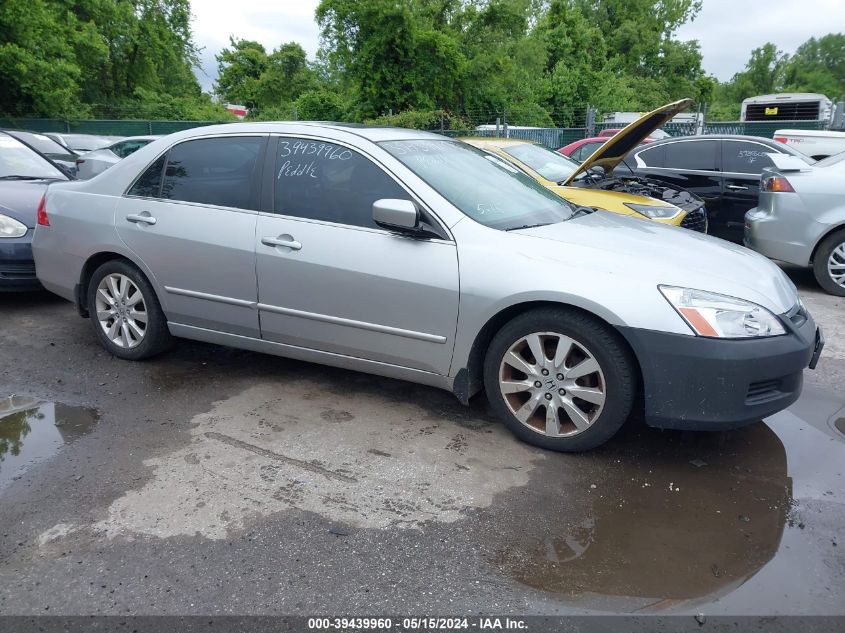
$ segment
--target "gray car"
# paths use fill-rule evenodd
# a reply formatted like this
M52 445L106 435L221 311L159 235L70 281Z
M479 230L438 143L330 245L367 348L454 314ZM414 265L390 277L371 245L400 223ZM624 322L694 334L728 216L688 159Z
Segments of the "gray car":
M770 155L777 167L767 169L762 175L758 206L747 213L745 219L745 245L773 259L811 268L817 280L824 290L834 295L845 296L845 184L845 152L825 159L811 165L785 156Z
M221 125L180 132L151 143L92 180L49 187L33 242L38 276L45 287L75 303L104 347L120 358L139 360L167 349L173 337L183 337L373 373L451 390L463 404L482 389L507 426L523 441L566 452L592 448L612 437L637 406L651 425L688 429L721 429L745 424L789 406L800 394L804 367L814 366L822 347L820 335L788 278L771 262L747 249L699 234L571 205L503 161L458 141L418 131L302 122Z

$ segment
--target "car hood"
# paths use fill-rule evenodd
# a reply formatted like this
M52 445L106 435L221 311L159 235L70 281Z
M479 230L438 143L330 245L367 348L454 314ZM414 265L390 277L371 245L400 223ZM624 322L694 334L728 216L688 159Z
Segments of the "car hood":
M47 180L36 180L34 181L0 181L0 213L7 215L23 223L29 228L35 228L38 205L44 192L51 181Z
M653 281L655 286L662 284L705 290L751 301L777 314L784 314L798 302L797 289L780 268L766 258L750 250L723 240L687 230L601 211L597 211L565 222L514 231L513 233L549 242L549 248L541 250L543 258L558 260L566 268L590 262L591 267L604 269L604 273L620 275L619 284L626 283L621 271L632 272L641 278ZM536 244L530 251L537 253Z
M692 104L692 99L683 99L665 105L642 116L625 127L619 132L610 138L582 163L579 169L574 172L563 184L568 185L580 174L595 166L604 167L606 173L610 173L632 149L641 143L656 129L663 125Z

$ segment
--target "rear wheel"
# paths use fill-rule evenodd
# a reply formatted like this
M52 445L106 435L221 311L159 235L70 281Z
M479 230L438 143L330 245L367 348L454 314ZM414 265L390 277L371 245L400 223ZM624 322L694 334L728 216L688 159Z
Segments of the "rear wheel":
M815 254L813 265L813 272L818 282L825 291L831 294L839 296L845 296L845 230L840 230L830 235L821 242Z
M93 274L88 286L87 303L90 319L98 339L109 352L118 357L131 360L140 360L158 354L169 346L172 340L168 330L166 320L153 289L144 275L134 266L122 260L112 260L101 265Z
M593 448L605 442L617 432L631 412L636 388L636 377L632 356L617 334L611 328L586 314L567 308L553 308L533 311L519 316L503 327L490 344L485 361L485 389L492 406L513 433L526 442L556 451L581 451Z

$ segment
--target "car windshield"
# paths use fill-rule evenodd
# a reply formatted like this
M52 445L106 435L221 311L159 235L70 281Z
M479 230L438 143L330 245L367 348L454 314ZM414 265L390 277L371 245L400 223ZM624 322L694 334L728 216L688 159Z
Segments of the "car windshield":
M66 176L57 168L47 160L18 140L5 134L0 134L0 179L56 179L67 180Z
M571 159L558 153L535 144L525 143L502 147L502 151L523 163L546 179L555 182L560 182L569 178L579 167L578 163Z
M465 143L448 139L438 140L425 140L382 141L381 146L394 156L470 218L493 229L510 230L560 222L572 217L574 210L568 203L504 160L486 153Z
M48 137L41 134L26 132L17 132L12 134L13 135L40 152L48 155L52 154L67 155L68 153L67 149Z

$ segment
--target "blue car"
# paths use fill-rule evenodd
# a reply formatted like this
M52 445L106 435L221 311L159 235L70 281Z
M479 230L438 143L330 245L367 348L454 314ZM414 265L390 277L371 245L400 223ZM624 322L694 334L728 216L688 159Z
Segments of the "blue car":
M36 224L39 203L48 185L55 181L66 181L70 178L48 159L10 135L0 131L0 291L13 291L32 290L41 288L36 276L31 246L32 238Z

